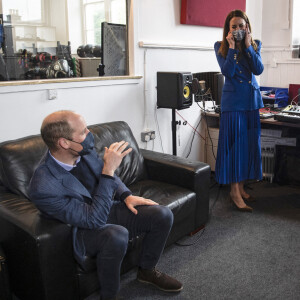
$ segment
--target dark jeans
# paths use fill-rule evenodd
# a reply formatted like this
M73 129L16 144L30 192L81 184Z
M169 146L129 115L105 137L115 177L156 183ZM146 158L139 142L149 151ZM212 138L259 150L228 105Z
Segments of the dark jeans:
M97 268L101 291L101 296L104 298L114 297L118 292L120 287L120 272L121 264L127 249L129 239L136 237L145 232L139 266L146 269L155 267L160 257L163 250L173 222L173 215L170 209L166 207L157 205L149 206L140 206L136 207L138 211L137 215L132 213L123 202L115 202L111 209L109 217L106 226L100 229L91 230L87 229L79 229L82 236L86 249L87 256L97 256Z

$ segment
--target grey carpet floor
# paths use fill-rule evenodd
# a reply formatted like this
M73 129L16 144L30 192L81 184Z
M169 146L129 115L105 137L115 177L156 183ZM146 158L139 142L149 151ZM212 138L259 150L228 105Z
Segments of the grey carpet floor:
M132 270L121 277L121 286L120 295L125 299L172 299L177 300L196 299L300 299L300 187L281 186L264 182L250 184L247 191L258 200L251 205L254 209L253 213L243 213L234 209L228 201L229 187L225 186L219 188L216 184L210 191L210 218L204 230L191 237L186 237L180 240L179 244L194 244L190 246L173 245L165 249L157 268L168 273L183 282L184 288L180 293L170 294L162 292L149 285L142 284L136 281L136 269Z

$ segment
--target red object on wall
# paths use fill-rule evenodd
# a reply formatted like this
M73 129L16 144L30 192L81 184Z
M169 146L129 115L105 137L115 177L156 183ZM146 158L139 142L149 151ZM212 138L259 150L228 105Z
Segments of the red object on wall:
M180 23L182 24L197 25L215 27L223 27L226 17L230 11L238 9L245 11L246 5L246 0L190 0L181 0L181 18Z

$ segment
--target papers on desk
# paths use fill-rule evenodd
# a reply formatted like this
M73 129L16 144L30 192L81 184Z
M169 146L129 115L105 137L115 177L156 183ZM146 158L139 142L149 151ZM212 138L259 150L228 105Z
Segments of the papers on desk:
M262 135L261 140L261 148L275 148L276 145L296 146L296 138L290 138L286 137L282 138L270 137L263 137Z
M268 129L262 128L261 131L261 136L266 136L280 138L282 134L282 130L278 129Z
M270 148L275 148L276 145L283 145L292 146L296 146L296 138L282 137L281 138L282 132L282 130L265 129L261 129L261 148L265 148L263 149Z
M282 133L282 130L278 129L266 129L262 128L261 131L261 135L260 139L261 143L261 148L275 148L276 145L295 146L296 146L297 138L281 137Z

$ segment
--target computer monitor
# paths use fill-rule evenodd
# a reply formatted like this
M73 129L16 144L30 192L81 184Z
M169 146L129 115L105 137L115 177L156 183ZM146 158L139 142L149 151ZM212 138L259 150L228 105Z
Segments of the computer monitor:
M102 22L101 27L101 40L102 50L101 63L104 67L104 76L128 75L128 65L127 34L127 30L126 25L121 24L117 24Z

